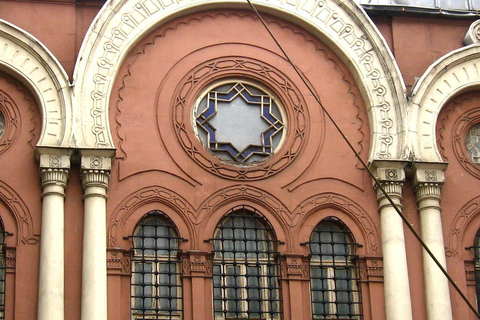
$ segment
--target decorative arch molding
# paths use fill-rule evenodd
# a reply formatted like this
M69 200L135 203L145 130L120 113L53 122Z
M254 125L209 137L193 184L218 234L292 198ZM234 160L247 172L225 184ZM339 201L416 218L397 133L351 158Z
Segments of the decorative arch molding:
M287 245L291 243L290 238L290 230L292 226L291 213L277 198L263 190L250 186L241 184L228 187L218 191L205 200L199 207L197 220L200 224L200 229L207 234L213 234L213 231L220 219L235 205L251 205L256 207L269 221L272 225L281 229L281 234L277 228L276 232L279 239L285 237Z
M412 149L415 160L419 161L438 162L443 162L442 158L437 146L436 127L438 116L443 106L456 95L465 91L476 89L480 88L480 54L478 45L472 45L453 51L436 61L425 73L413 89L411 96L412 111L409 115L410 128L412 137L411 141L414 141Z
M455 216L451 224L447 237L448 240L446 250L447 257L453 257L462 256L461 250L464 250L465 246L469 246L473 245L475 236L480 226L480 222L479 218L480 214L480 196L473 199L463 206ZM471 227L475 229L468 233L471 237L471 238L467 245L464 238L466 229Z
M400 159L404 153L402 144L405 140L406 106L405 86L393 56L381 35L363 10L353 0L308 0L304 1L254 0L253 2L261 11L291 20L306 28L324 41L335 51L351 70L360 87L368 109L371 132L370 162L374 159ZM109 0L103 7L92 24L81 48L74 76L76 105L83 107L81 114L85 147L94 148L114 148L112 137L109 130L108 115L109 101L114 80L126 55L138 41L159 25L181 14L213 8L237 7L248 8L248 4L243 0L193 0L189 1L145 0L130 1L124 0Z
M168 189L158 186L150 186L141 189L131 194L122 201L117 207L109 219L107 226L108 230L107 238L108 240L108 246L111 248L117 247L121 240L123 227L127 219L138 209L144 205L157 202L157 203L161 203L169 207L179 215L183 222L189 230L191 236L195 239L195 232L192 224L194 224L196 220L195 211L188 202L179 195Z
M13 233L14 231L18 244L35 244L39 242L39 236L35 233L33 220L29 211L25 203L21 199L21 198L13 189L0 180L0 200L9 210L14 217L16 224L16 230L8 230L7 226L5 226L7 232ZM3 219L3 220L5 224L5 219Z
M295 224L300 226L304 224L308 217L319 210L327 208L332 208L342 212L353 220L361 231L366 242L366 251L368 255L379 255L381 250L379 245L380 239L380 234L377 229L374 222L368 214L355 202L345 196L333 193L324 193L312 197L302 202L293 212ZM298 230L302 230L301 226ZM317 223L321 221L320 219Z
M71 89L66 72L57 60L45 46L25 31L5 21L0 20L0 69L12 75L27 85L37 100L42 114L42 129L37 147L70 147L73 142L73 122Z

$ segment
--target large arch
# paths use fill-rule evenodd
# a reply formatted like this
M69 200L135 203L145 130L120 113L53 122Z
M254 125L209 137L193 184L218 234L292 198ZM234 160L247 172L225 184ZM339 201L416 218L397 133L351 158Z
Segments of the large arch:
M299 0L295 1L267 0L253 0L253 4L261 11L287 19L302 26L327 43L340 57L350 69L359 84L368 109L371 131L371 147L369 160L380 159L399 159L405 156L404 150L406 117L406 101L405 86L395 61L383 38L363 10L353 0ZM249 8L246 0L201 0L183 1L153 0L108 0L93 22L81 48L74 75L76 105L81 107L82 135L80 147L92 148L115 149L109 128L108 117L109 99L115 77L126 55L138 41L157 26L179 15L205 9L230 7L239 8Z
M71 89L66 72L57 60L47 48L35 38L23 30L5 21L0 20L0 70L10 74L21 81L30 89L37 100L42 116L42 131L36 147L72 147L73 141L73 114L71 94Z
M436 127L438 116L443 106L456 95L465 91L476 89L480 88L480 59L479 44L477 43L465 47L451 52L433 63L421 78L412 91L411 98L412 109L409 115L411 132L413 145L412 146L414 157L416 161L434 162L443 162L442 158L437 146Z

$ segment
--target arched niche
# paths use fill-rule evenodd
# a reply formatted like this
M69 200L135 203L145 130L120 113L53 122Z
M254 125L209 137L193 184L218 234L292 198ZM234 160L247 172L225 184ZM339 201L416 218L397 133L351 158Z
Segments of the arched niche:
M455 96L465 91L476 90L480 89L480 54L478 45L471 45L466 47L453 51L438 60L432 65L428 69L413 89L411 96L411 111L409 115L410 130L414 160L429 162L444 162L437 147L436 127L438 116L441 110L446 103Z
M47 48L35 38L23 30L5 21L0 20L0 70L10 74L22 82L31 90L33 95L37 100L42 116L42 128L37 147L71 147L73 143L73 116L71 93L71 89L66 72L57 60Z
M403 146L405 139L404 119L406 118L406 104L405 87L396 63L388 47L379 32L362 9L353 1L344 1L336 0L278 1L255 0L251 2L261 11L293 22L306 29L326 43L347 65L356 79L366 103L370 124L371 146L369 160L380 159L399 159L405 154ZM174 2L162 0L153 0L121 1L107 1L90 27L79 54L74 75L75 104L82 108L81 113L83 148L114 148L108 121L108 107L114 80L126 55L138 41L159 25L180 15L212 8L238 8L249 9L248 2L239 0L220 1L216 0L199 0Z

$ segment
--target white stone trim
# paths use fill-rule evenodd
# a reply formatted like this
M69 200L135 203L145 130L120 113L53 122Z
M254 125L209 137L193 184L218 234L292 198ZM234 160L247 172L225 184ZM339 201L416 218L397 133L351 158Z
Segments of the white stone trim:
M453 97L461 92L480 87L480 47L472 45L451 52L438 60L426 71L414 88L411 95L411 110L409 114L411 141L414 141L412 148L415 160L433 162L444 162L436 145L436 123L440 112L445 103Z
M398 159L405 155L404 149L406 117L406 101L405 86L393 56L380 33L363 10L354 1L330 0L254 0L253 3L262 11L288 19L304 27L327 43L343 60L352 72L359 85L366 103L370 121L371 135L370 159ZM76 105L83 107L81 118L84 139L79 147L92 148L114 148L113 141L109 130L108 113L109 100L114 80L125 57L135 44L153 29L178 15L211 8L233 7L248 8L246 0L189 0L185 1L157 0L109 0L103 7L92 24L81 48L74 74Z
M0 20L0 69L16 77L30 88L37 100L42 116L42 129L38 144L42 147L72 147L73 135L73 122L71 90L66 72L50 51L34 37L23 30L3 20Z

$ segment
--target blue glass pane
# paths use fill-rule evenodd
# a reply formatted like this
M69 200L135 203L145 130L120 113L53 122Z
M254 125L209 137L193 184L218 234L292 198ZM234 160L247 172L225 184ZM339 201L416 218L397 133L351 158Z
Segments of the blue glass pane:
M275 103L271 95L256 87L242 82L232 82L214 88L206 93L208 100L204 97L196 108L196 122L198 137L209 150L221 159L241 163L261 161L272 155L281 142L285 127L279 107ZM210 141L207 145L206 140Z

